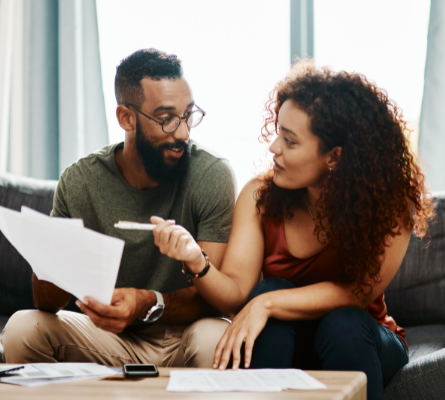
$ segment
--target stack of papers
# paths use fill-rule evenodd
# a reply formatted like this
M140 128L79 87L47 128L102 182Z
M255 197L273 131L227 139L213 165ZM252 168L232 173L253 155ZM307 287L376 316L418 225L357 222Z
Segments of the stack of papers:
M0 230L9 241L28 262L39 279L51 282L62 289L72 294L81 300L88 296L105 305L110 305L118 273L125 242L120 239L101 234L84 227L82 219L52 218L23 206L20 213L0 206Z
M174 370L170 372L170 379L167 387L167 391L183 392L216 392L239 391L268 392L277 392L289 389L300 389L304 390L317 389L326 389L325 385L301 370L295 369L259 369L255 370L228 370L224 371L210 370Z
M29 387L37 386L83 379L98 377L104 377L122 373L101 365L90 363L38 363L36 364L23 364L24 368L13 372L8 376L4 376L0 377L0 382ZM19 365L8 364L0 367L0 372L16 367L23 366Z

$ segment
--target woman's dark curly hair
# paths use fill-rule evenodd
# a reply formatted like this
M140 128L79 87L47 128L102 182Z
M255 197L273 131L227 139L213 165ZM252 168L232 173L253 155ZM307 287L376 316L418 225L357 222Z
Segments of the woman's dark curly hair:
M289 99L300 109L309 115L311 132L320 139L319 151L322 155L338 146L342 148L340 160L322 189L320 198L316 202L316 226L314 232L320 242L320 232L325 229L330 243L338 252L340 261L335 272L339 281L355 284L354 293L372 293L371 283L380 281L380 270L388 237L399 235L402 224L420 238L424 237L428 228L428 222L434 215L433 201L426 191L425 178L412 153L409 142L405 135L407 128L401 111L394 102L388 99L387 92L377 87L361 74L331 71L328 67L316 68L311 60L304 60L295 64L286 78L278 83L272 92L266 105L266 115L260 139L270 143L278 128L278 114L283 103ZM274 171L270 169L259 176L261 183L256 193L256 205L263 218L292 218L292 208L302 206L306 189L289 190L277 187L273 182Z

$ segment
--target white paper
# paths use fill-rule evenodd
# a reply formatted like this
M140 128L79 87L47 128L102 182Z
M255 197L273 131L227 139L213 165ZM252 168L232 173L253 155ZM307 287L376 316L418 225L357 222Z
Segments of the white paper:
M260 369L254 370L257 378L267 385L279 385L283 390L290 389L302 389L306 390L315 389L326 389L326 385L322 383L303 371L298 369Z
M82 219L72 218L51 217L53 221L57 221L61 223L79 227L83 228L84 224ZM38 217L45 218L43 219L48 218L48 216L25 206L21 206L21 212L22 214L31 215Z
M35 364L25 364L23 369L13 372L14 376L0 378L0 382L30 387L70 381L98 377L104 377L118 374L119 372L101 365L90 363L37 363ZM12 364L2 370L13 368Z
M29 209L23 208L21 213L0 206L0 228L5 236L28 262L39 279L51 282L82 300L88 296L101 303L108 305L111 301L120 264L125 242L120 239L101 234L83 227L83 223L75 220L71 222L63 221L59 218L52 218Z
M168 385L166 389L168 391L177 391L186 392L191 391L210 392L214 391L212 384L203 372L206 370L186 370L178 371L174 370L170 372L170 377Z
M239 370L235 371L229 370L224 371L208 370L172 370L170 373L170 379L167 387L167 391L183 392L197 391L201 392L240 391L265 392L276 392L289 389L301 389L305 390L314 389L326 389L326 386L303 371L295 369L261 369L253 370Z

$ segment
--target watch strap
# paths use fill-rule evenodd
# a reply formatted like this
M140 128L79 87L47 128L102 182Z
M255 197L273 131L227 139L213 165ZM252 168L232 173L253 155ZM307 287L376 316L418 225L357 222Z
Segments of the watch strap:
M160 306L164 307L165 305L162 294L161 293L157 291L151 290L155 295L157 300L157 305Z
M155 294L156 298L157 301L155 305L148 309L147 313L145 317L146 318L140 318L143 322L147 322L148 321L150 316L155 309L164 308L165 308L165 305L162 294L160 292L152 290L149 290Z

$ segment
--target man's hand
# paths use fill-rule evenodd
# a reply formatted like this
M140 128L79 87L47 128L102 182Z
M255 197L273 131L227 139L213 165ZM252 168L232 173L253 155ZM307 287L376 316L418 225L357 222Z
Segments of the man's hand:
M96 326L106 331L116 334L120 333L138 317L145 317L147 312L156 302L156 297L154 293L150 291L131 288L120 288L114 290L112 301L110 306L103 305L88 297L85 298L83 303L78 299L75 304L87 315Z

